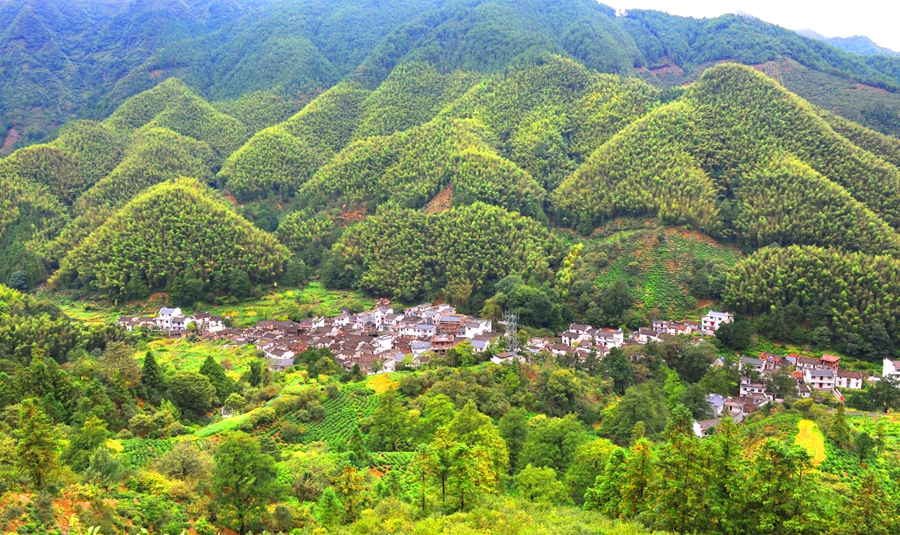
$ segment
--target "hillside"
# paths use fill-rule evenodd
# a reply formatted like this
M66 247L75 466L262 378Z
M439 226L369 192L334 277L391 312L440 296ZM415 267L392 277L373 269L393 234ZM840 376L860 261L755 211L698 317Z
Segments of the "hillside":
M826 42L842 50L853 53L866 56L871 55L882 55L895 56L900 55L900 53L884 47L880 46L867 36L858 35L849 37L826 37L812 30L807 29L797 30L797 33L803 36Z
M226 287L239 271L250 278L246 283L274 281L281 273L286 257L285 249L272 237L254 228L194 180L185 179L154 186L132 200L92 232L61 260L60 268L51 281L56 286L79 288L113 299L147 297L152 291L166 289L187 303L194 303L208 292Z
M734 235L757 247L771 243L832 245L872 252L897 251L895 199L900 173L897 168L852 144L832 130L810 106L751 69L732 65L711 69L678 101L660 108L632 124L602 147L553 193L556 217L570 225L587 228L618 213L657 214L662 222L693 225L715 235ZM811 210L807 217L793 217L796 210ZM762 117L779 117L777 124ZM718 195L735 204L724 205ZM769 203L770 198L782 199L778 204Z

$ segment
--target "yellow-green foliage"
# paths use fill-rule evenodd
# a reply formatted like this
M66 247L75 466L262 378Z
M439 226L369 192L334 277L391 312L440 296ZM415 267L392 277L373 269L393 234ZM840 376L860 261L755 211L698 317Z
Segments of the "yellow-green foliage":
M238 120L219 111L194 93L188 86L178 79L171 78L150 89L129 99L118 108L105 122L120 132L131 133L147 125L167 128L182 135L206 142L223 159L239 147L252 133L249 128Z
M552 189L595 149L626 125L645 114L657 104L658 90L638 80L624 80L618 76L598 74L571 60L552 56L537 64L512 69L507 76L498 76L482 82L448 107L443 113L448 116L479 119L500 139L505 140L501 148L505 155L540 179L545 186Z
M847 249L858 250L872 254L900 252L900 240L894 230L864 205L851 197L844 188L826 179L820 174L794 157L774 161L753 173L744 175L734 188L735 196L742 200L741 210L734 224L736 231L749 243L757 247L764 247L774 242L782 245L797 244L826 245L838 244Z
M121 158L124 145L124 138L105 125L92 121L76 121L62 128L57 138L49 143L30 146L15 152L0 163L8 173L13 173L26 180L47 186L50 191L66 203L70 204L83 192L112 169Z
M99 226L120 207L145 189L156 184L183 176L197 177L205 182L213 179L210 168L214 159L213 151L204 143L161 128L145 127L134 134L132 145L123 161L109 174L78 198L75 207L76 216L51 243L45 244L44 258L57 262L70 250Z
M813 313L831 322L837 335L869 328L875 323L879 323L890 333L896 333L897 321L900 315L900 261L888 256L873 256L860 253L848 253L826 248L792 246L787 248L771 247L761 249L736 265L728 276L725 298L730 307L739 313L757 315L795 302L805 314Z
M471 120L437 119L422 126L388 136L367 138L354 143L323 168L301 188L301 196L314 206L323 200L339 205L365 204L371 213L379 205L389 200L409 209L422 207L447 184L453 184L455 202L469 203L478 200L500 205L529 215L542 217L543 190L529 174L496 154L484 138L489 136L479 124Z
M423 124L435 117L442 107L462 94L478 81L478 75L459 71L446 75L439 73L430 63L410 62L401 65L394 69L388 77L365 101L365 111L355 134L355 138L374 136L387 135Z
M34 229L43 229L52 234L52 229L58 230L67 218L65 207L55 198L45 186L34 183L20 176L14 166L7 164L7 159L0 160L0 238L5 238L15 227L28 234L26 239L31 237Z
M233 270L245 270L254 281L271 281L280 274L287 252L272 236L257 229L230 209L203 186L191 178L154 186L131 201L84 240L62 260L60 267L52 282L59 285L72 283L108 295L120 295L130 280L139 276L150 289L164 287L170 277L182 274L192 268L204 280L212 274L223 274Z
M889 136L862 126L858 123L849 120L825 110L819 108L818 113L837 132L849 140L857 146L878 156L894 166L900 168L900 141L895 137Z
M226 183L228 189L243 201L264 198L274 191L285 195L292 195L300 185L311 177L321 165L329 160L349 142L358 123L363 103L369 92L349 85L339 85L318 97L288 121L259 132L225 161L219 175Z
M564 223L588 232L600 221L626 214L638 215L655 213L664 224L691 224L714 234L721 226L715 184L694 158L682 148L683 139L691 139L697 132L692 105L678 102L666 106L627 127L594 153L589 160L555 190L552 198L557 217Z
M709 70L689 90L685 98L696 106L697 118L702 125L692 143L694 154L702 160L704 169L715 171L722 189L729 188L732 181L784 151L790 152L828 179L846 188L853 197L862 202L896 229L900 224L900 171L879 158L857 147L834 131L812 106L752 68L727 63Z
M248 127L250 132L257 132L286 120L301 110L306 101L288 99L273 90L251 92L233 100L211 102L212 106L220 112L235 118Z
M812 107L753 69L735 65L721 65L707 71L681 100L661 107L623 130L603 146L556 190L552 197L556 219L587 233L599 222L620 214L655 214L666 223L690 223L710 233L736 234L752 246L762 246L772 242L837 246L873 253L897 251L897 238L890 227L900 225L900 170L838 135ZM724 196L731 204L719 204Z
M324 216L310 216L304 211L290 213L277 229L277 237L281 243L293 251L299 251L312 246L330 246L333 233L333 222Z
M181 135L170 130L156 127L145 127L134 134L131 146L122 162L108 175L99 181L78 200L76 210L82 213L97 206L117 206L130 199L149 186L180 176L192 176L204 181L213 180L210 169L215 158L210 148L206 143Z
M90 346L94 334L106 330L108 335L113 329L102 326L87 326L73 321L58 308L47 301L41 301L0 284L0 352L24 364L28 363L33 351L38 350L46 357L60 360L64 359L68 352L78 346Z
M552 279L552 269L565 257L566 247L552 236L547 228L529 218L481 202L432 215L401 209L384 210L346 231L334 250L343 260L361 271L355 283L358 287L377 295L404 296L408 298L427 296L446 289L456 300L466 301L471 293L483 290L487 284L514 272L526 279L533 276L540 280Z

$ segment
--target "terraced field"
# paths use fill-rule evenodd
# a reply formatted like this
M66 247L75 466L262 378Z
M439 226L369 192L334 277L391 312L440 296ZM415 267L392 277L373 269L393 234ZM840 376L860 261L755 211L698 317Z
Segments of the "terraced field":
M364 384L349 384L343 386L338 396L326 400L323 404L327 415L321 420L309 422L304 422L299 419L299 411L294 411L280 418L268 426L256 430L254 434L260 437L266 437L281 442L280 431L285 422L295 423L301 430L300 442L305 443L320 441L324 442L334 449L346 445L359 421L371 415L377 406L376 394Z
M606 237L586 240L589 249L597 249L607 253L610 262L604 267L600 268L597 279L598 285L607 285L618 279L625 279L633 289L635 300L646 310L656 310L660 313L654 316L677 319L685 317L701 305L688 292L692 267L695 259L719 260L731 266L743 256L736 248L718 242L696 231L669 228L656 230L628 230L614 233Z

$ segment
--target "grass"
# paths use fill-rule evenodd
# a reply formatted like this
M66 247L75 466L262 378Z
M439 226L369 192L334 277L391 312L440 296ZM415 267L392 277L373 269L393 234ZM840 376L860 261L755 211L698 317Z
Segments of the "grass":
M817 466L822 464L826 457L826 449L824 437L817 424L811 420L803 419L798 422L798 433L794 443L806 448L812 458L812 462Z
M198 371L207 356L212 356L216 361L224 366L229 376L236 380L245 372L249 370L250 362L257 359L255 347L251 346L236 347L221 341L199 341L193 342L186 340L162 338L153 340L139 347L136 355L142 362L146 350L153 351L156 360L163 367L178 371Z

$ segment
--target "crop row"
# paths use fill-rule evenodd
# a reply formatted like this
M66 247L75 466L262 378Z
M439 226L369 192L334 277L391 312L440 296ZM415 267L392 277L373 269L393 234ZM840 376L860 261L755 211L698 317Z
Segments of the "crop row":
M172 449L173 443L172 439L149 439L134 438L121 441L123 449L121 454L128 468L140 468L160 457Z

